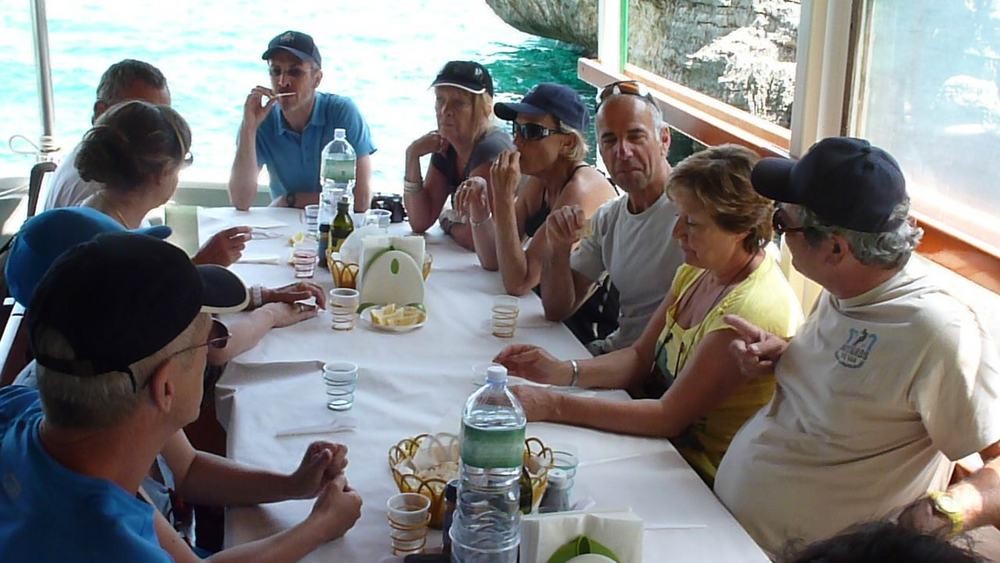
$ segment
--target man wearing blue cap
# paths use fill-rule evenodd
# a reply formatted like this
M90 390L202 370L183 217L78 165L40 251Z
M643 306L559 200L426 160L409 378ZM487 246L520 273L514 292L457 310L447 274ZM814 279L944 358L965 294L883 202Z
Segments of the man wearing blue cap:
M788 540L812 541L828 537L853 524L900 514L901 524L948 536L1000 521L1000 357L997 346L974 311L933 283L911 257L923 232L908 218L909 202L902 172L891 155L859 138L831 138L818 142L800 161L765 158L753 169L752 182L758 192L781 203L774 214L775 232L784 235L796 269L825 288L808 321L789 342L733 316L725 320L742 335L733 350L747 376L773 369L778 383L773 399L745 425L733 439L717 473L714 492L764 549L778 555ZM978 451L988 466L960 483L948 488L953 462Z
M257 193L257 180L262 167L267 166L273 204L299 208L319 202L321 153L326 144L333 140L335 128L345 129L347 139L356 152L355 211L366 211L370 200L371 154L375 152L368 125L351 99L347 97L316 91L323 77L320 53L311 36L297 31L286 31L273 38L261 58L268 62L272 88L254 87L245 102L243 120L239 129L237 150L229 183L231 200L237 209L245 210L251 206Z

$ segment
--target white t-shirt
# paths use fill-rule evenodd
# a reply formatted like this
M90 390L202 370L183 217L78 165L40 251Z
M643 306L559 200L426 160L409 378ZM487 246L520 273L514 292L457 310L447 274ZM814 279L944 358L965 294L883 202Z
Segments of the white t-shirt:
M44 203L44 210L56 208L79 206L83 201L103 187L102 183L82 180L75 165L75 160L81 145L79 144L68 153L64 157L58 166L49 182L49 190Z
M824 292L813 314L799 330L775 368L777 387L774 397L735 436L718 469L714 492L760 545L771 554L778 554L789 539L810 542L833 535L851 525L889 516L930 491L946 488L953 461L1000 441L1000 357L997 346L973 311L932 283L912 263L882 285L860 296L841 301Z
M619 292L620 309L618 329L607 337L609 351L624 348L636 341L668 290L676 270L683 262L683 253L671 234L676 220L677 209L665 194L641 213L634 214L628 211L628 195L624 194L599 208L592 219L592 235L583 240L571 257L571 268L596 283L605 271Z

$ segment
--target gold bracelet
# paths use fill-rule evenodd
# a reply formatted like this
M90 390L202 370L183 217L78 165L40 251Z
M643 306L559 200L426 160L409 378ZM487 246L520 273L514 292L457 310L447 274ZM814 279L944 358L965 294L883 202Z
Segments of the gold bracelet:
M408 180L404 176L403 185L404 189L404 193L417 193L423 190L423 180L416 181L412 181Z

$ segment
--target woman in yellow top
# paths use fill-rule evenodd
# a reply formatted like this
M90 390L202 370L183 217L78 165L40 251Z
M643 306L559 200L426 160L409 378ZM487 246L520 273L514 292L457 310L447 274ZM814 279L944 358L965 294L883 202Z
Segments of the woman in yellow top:
M680 212L673 234L684 251L686 263L678 269L668 294L636 343L625 349L587 360L558 361L538 346L514 345L503 350L495 359L517 375L543 383L585 387L626 389L639 400L625 402L569 395L533 386L514 387L530 421L564 422L617 432L670 438L687 461L710 485L728 444L741 425L771 398L774 388L774 375L750 380L741 375L736 359L727 350L738 334L722 321L724 314L738 314L776 334L789 338L802 320L800 305L774 259L763 250L772 236L772 203L758 195L750 185L750 174L758 156L743 147L725 145L698 152L675 167L666 190Z

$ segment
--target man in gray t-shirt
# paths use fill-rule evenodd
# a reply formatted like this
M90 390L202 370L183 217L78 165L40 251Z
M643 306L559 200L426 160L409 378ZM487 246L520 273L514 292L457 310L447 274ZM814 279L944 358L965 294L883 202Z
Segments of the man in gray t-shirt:
M671 235L676 219L676 210L663 191L671 170L666 158L670 142L669 131L654 100L633 82L611 84L602 91L596 119L598 142L602 157L615 182L626 194L600 207L592 219L592 233L580 240L585 221L580 208L566 207L553 211L547 221L550 256L543 266L541 286L545 316L551 320L566 320L584 302L606 272L619 293L619 328L605 339L588 344L591 353L599 354L628 346L638 338L666 294L676 269L683 261L683 254ZM579 239L580 245L571 253L572 247Z

